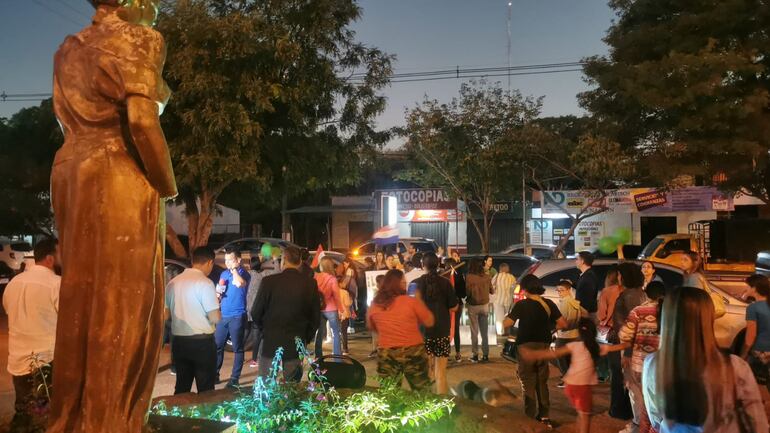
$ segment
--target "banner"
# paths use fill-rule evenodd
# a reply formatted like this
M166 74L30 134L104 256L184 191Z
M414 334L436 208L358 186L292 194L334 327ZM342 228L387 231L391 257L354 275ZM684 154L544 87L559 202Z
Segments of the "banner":
M621 213L627 213L640 212L645 213L668 212L703 211L734 211L734 204L733 197L725 194L713 187L690 187L666 191L655 188L643 188L608 190L606 197L602 198L596 191L543 191L544 207L543 213L562 213L566 210L573 215L583 210L588 206L588 211L596 211L606 206L608 212Z
M439 188L429 188L427 189L410 189L382 191L383 195L396 197L397 201L397 209L400 211L417 210L452 209L457 209L457 200L452 198L443 190Z
M385 270L378 271L366 271L365 274L366 285L367 295L367 305L371 305L371 303L377 291L376 278L380 275L384 275L389 271Z

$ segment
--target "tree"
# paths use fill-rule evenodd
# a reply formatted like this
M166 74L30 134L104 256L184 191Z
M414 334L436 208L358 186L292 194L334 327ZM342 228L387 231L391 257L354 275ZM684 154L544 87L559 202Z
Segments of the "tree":
M9 235L18 234L51 234L53 229L53 218L50 201L50 176L55 154L63 141L63 137L53 112L51 99L46 99L37 107L25 108L16 113L9 119L0 119L0 171L3 175L0 181L0 202L4 204L0 221L0 233Z
M188 220L190 250L206 243L211 231L217 200L226 188L236 182L245 182L260 187L264 193L254 199L274 203L276 198L299 194L305 191L352 183L358 178L359 162L388 139L387 133L375 131L374 118L384 109L385 99L378 92L389 80L392 58L378 50L356 42L349 24L360 17L361 10L353 0L334 0L318 2L227 0L181 0L164 6L158 27L166 40L168 51L165 76L174 93L162 121L168 138L180 193L179 200L184 203Z
M460 96L448 104L439 104L436 100L426 99L422 104L407 112L406 123L403 133L407 140L404 148L414 156L415 166L401 173L400 177L427 187L440 187L454 197L463 201L470 210L476 209L482 217L482 222L469 218L480 238L483 252L488 252L490 231L495 214L494 203L504 200L508 200L521 190L520 182L509 180L514 173L521 173L522 166L515 154L512 139L526 129L540 113L541 98L523 97L518 91L506 92L499 86L482 81L461 85Z
M750 0L715 1L711 0L673 1L641 0L612 0L608 3L617 13L617 20L609 29L605 41L610 47L610 55L588 58L585 70L589 83L596 88L580 95L581 103L601 123L602 133L634 153L645 162L641 174L648 180L670 185L682 174L708 184L716 183L726 192L743 190L767 202L770 198L769 152L770 148L770 47L770 4L764 1Z
M584 199L583 203L578 211L570 210L558 203L552 201L549 203L560 209L570 220L570 228L562 237L554 252L554 257L558 257L581 222L608 210L607 201L609 190L628 184L635 176L635 162L631 155L624 151L617 142L591 134L591 119L568 116L563 118L539 119L538 124L527 132L525 140L517 140L519 154L524 155L523 164L529 172L529 181L542 193L551 190L578 190ZM548 195L543 198L548 202Z

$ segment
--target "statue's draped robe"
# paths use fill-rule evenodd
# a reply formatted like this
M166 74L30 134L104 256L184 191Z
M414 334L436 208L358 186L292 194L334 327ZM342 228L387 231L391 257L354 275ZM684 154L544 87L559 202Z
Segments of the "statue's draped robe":
M54 364L53 400L49 432L140 432L150 405L161 345L163 313L163 252L164 208L158 193L148 182L145 171L131 140L127 124L126 101L130 95L144 96L161 104L168 100L168 89L161 76L165 53L162 36L152 28L125 23L114 12L106 13L99 9L92 25L65 40L54 57L54 108L64 132L65 143L57 153L52 171L52 199L59 236L63 270Z

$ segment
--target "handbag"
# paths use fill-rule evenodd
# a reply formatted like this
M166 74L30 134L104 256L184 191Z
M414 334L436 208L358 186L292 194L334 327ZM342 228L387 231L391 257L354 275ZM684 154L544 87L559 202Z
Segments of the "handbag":
M348 356L340 355L325 355L318 359L318 366L321 371L325 371L325 375L326 379L331 386L340 389L362 389L366 382L366 371L362 364L356 360Z
M511 362L517 362L517 345L515 337L508 337L505 342L503 346L502 352L501 354L502 358Z
M509 336L503 346L501 357L511 362L518 362L517 349L518 344L515 337ZM528 298L537 302L542 306L549 318L551 314L551 310L545 301L543 301L541 297L537 296L532 296Z

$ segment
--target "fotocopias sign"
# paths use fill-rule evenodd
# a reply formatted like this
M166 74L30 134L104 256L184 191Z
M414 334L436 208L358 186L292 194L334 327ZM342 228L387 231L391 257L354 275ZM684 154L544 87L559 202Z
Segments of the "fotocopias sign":
M399 211L422 210L457 209L457 200L453 198L443 190L439 188L428 188L426 189L404 189L383 191L382 194L395 197L397 200L397 208Z

